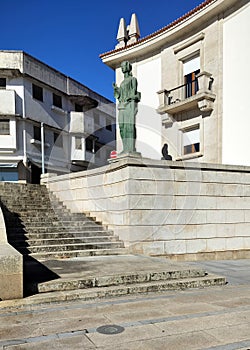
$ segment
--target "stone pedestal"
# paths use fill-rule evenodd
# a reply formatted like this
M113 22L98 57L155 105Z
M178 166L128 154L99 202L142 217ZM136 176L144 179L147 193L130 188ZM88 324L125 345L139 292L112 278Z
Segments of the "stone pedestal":
M125 153L121 152L123 153L118 154L116 158L108 159L109 164L110 163L113 163L118 162L125 159L132 159L130 160L134 159L138 160L141 159L142 161L142 156L140 152L123 152Z
M0 207L0 301L2 300L22 298L23 296L23 256L10 245L7 241L6 229L3 214Z
M14 299L18 299L23 297L23 259L22 255L18 252L11 246L7 243L2 243L4 244L0 244L0 301L3 300Z

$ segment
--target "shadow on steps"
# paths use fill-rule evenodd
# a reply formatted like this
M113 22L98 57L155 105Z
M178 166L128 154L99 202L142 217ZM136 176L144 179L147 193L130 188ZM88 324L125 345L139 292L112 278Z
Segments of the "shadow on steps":
M54 280L59 278L61 277L54 272L49 269L44 265L32 257L30 256L24 256L23 278L24 292L24 297L25 297L38 293L38 284L40 283L49 281Z

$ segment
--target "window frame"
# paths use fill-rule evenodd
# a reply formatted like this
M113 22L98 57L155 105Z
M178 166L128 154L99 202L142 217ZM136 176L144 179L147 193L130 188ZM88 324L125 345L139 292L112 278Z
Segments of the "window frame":
M0 120L0 135L3 136L9 136L10 134L10 119L6 119L2 118ZM6 124L6 126L8 125L7 129L6 127L5 128L4 126L2 130L2 124L1 126L2 122L4 124Z
M93 139L89 137L88 136L85 140L85 145L86 151L87 151L92 153L93 151L93 147L94 149L93 144ZM91 143L91 149L90 149L89 145L90 147L90 141Z
M178 144L177 148L178 154L175 160L180 161L178 160L183 160L192 159L204 156L204 121L202 117L203 116L198 116L198 117L180 122L180 124L178 132ZM195 129L196 127L200 129L199 137L200 135L199 144L200 144L198 152L184 154L184 142L183 133L190 130Z
M75 136L75 150L80 151L84 150L83 149L82 141L82 137L78 136ZM78 143L79 141L79 145Z
M37 141L40 141L41 143L41 127L37 126L38 125L33 125L33 139Z
M0 89L6 89L6 82L7 84L6 78L2 77L0 77Z
M62 109L62 96L55 93L52 93L53 106L54 106L58 108Z
M38 101L43 102L44 100L43 88L42 87L37 85L33 83L32 84L32 95L33 99L36 99Z

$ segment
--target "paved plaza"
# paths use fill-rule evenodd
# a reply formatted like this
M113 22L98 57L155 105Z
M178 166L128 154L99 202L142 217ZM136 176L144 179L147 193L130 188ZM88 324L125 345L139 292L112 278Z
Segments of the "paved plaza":
M150 293L146 295L130 296L94 301L76 301L38 305L26 304L21 301L14 306L10 301L0 302L0 349L12 350L79 349L90 350L95 349L116 350L131 350L135 349L146 350L170 349L177 350L210 349L219 350L250 349L250 260L234 260L230 261L213 261L194 263L190 264L202 266L209 272L227 276L228 285L199 289L192 289L181 291L172 291L161 293Z

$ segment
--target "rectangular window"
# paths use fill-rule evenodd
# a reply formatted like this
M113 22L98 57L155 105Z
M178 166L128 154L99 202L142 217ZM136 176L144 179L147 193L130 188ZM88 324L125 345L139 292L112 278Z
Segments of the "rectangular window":
M183 70L185 89L185 98L191 97L191 96L195 95L198 90L198 81L196 77L196 76L200 71L200 56L196 54L196 55L183 62Z
M75 137L75 149L78 150L82 150L82 138L80 137Z
M62 108L62 97L54 93L53 94L53 105L59 108Z
M43 102L43 88L34 84L32 84L32 94L33 98L34 98L42 102Z
M75 104L75 111L78 112L83 112L83 106L78 104Z
M195 153L200 151L200 130L199 125L196 125L184 130L183 131L183 154L185 155Z
M36 140L41 141L41 128L37 126L33 126L33 138Z
M0 78L0 88L3 88L1 89L6 88L6 78Z
M93 139L89 138L86 138L85 143L86 141L86 151L92 152L93 148Z
M10 135L10 120L8 119L0 119L0 135Z
M61 147L62 149L63 145L63 139L62 135L59 134L61 133L54 132L54 143L57 147Z
M111 119L107 118L106 121L106 130L112 131L112 123Z

